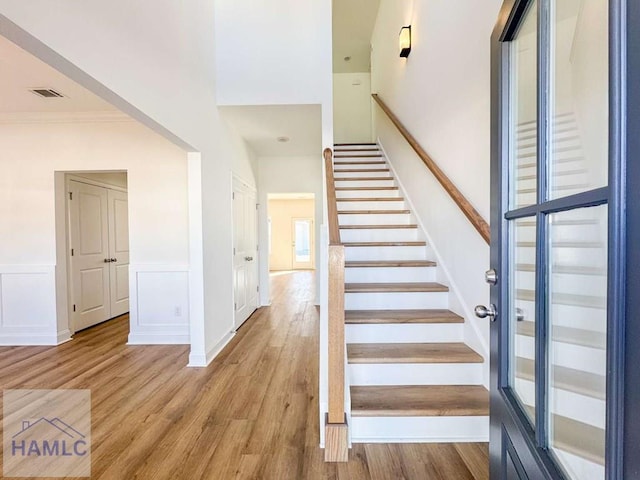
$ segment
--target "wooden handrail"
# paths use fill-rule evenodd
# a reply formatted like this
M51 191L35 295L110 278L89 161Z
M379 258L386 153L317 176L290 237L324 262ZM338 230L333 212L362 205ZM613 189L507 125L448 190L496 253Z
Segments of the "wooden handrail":
M345 317L344 306L345 286L344 282L345 256L344 246L340 240L340 236L334 174L333 151L328 147L323 153L325 162L329 236L328 259L328 409L325 432L325 461L336 462L343 462L348 460L348 436L345 412L345 330L344 325Z
M333 165L333 153L330 148L326 148L323 153L325 162L326 178L327 200L328 213L329 231L329 239L331 245L337 245L341 244L337 209L337 203Z
M372 94L373 98L411 146L423 162L443 187L485 241L490 244L490 228L488 224L477 211L433 160L420 145L398 118L380 98L377 94Z

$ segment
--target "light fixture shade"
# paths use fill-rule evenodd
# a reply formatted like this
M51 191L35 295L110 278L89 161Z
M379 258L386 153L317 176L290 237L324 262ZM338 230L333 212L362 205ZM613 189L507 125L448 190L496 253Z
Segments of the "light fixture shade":
M411 50L411 25L405 26L401 28L399 38L400 57L404 57L404 58L408 57Z

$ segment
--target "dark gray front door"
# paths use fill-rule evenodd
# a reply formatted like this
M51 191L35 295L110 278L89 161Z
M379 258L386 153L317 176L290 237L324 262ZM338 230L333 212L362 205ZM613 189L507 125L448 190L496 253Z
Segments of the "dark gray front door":
M628 20L621 3L604 0L506 0L492 38L492 227L491 266L497 277L488 310L496 313L491 326L491 479L553 479L598 480L636 477L622 476L624 423L624 309L631 306L625 298L625 152L619 147L626 138L621 88L625 85L623 24Z

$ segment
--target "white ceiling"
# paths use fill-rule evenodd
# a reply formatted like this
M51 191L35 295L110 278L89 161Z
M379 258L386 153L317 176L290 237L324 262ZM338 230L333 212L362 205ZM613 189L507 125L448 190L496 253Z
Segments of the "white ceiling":
M294 156L321 155L322 148L321 131L321 112L320 105L267 105L265 106L230 106L220 107L221 113L246 141L259 157L268 156ZM289 141L285 143L278 142L278 137L289 137Z
M116 111L114 107L60 73L51 67L17 46L0 35L0 102L0 113L60 112L109 112ZM41 98L28 90L33 88L51 88L64 95L66 98Z
M333 0L333 73L347 73L366 72L370 71L370 42L379 7L380 0ZM348 56L352 58L348 62L343 59Z

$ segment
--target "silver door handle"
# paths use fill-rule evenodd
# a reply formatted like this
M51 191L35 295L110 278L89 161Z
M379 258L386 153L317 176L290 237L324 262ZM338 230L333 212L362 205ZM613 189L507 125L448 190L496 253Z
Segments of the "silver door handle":
M110 261L113 262L117 262L117 258L111 258Z
M253 257L251 256L246 256L245 259L245 261L252 261L253 259Z
M497 272L495 269L490 269L485 272L485 282L488 284L492 285L496 285L498 281L498 277Z
M104 263L111 263L112 261L112 259L105 258L104 261Z
M477 305L474 310L475 315L479 318L483 318L490 317L490 321L495 321L498 314L497 308L493 303L488 307L481 305Z

